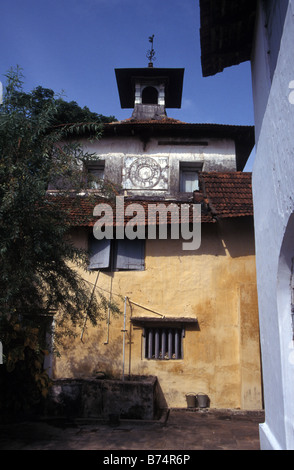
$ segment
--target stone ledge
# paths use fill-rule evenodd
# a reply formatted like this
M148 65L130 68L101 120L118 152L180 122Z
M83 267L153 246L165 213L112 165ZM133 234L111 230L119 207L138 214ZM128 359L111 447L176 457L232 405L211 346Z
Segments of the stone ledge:
M63 417L67 419L80 419L94 418L109 419L114 421L118 419L154 420L156 416L156 392L157 378L151 376L145 377L139 376L135 376L124 380L97 378L57 379L53 382L44 406L44 415L48 417Z

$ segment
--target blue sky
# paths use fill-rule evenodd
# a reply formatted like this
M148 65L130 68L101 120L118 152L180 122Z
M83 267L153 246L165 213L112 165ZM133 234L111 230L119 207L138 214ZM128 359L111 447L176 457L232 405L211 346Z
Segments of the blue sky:
M90 110L106 115L113 115L119 120L129 118L133 110L121 110L114 69L118 68L146 67L148 63L146 54L150 46L148 39L154 33L154 47L156 54L155 67L185 68L182 109L168 109L168 116L190 123L212 123L242 125L254 125L250 65L246 63L227 69L222 73L213 77L203 78L201 71L199 0L1 0L0 15L1 19L0 42L1 46L0 63L0 80L5 83L5 74L11 67L20 66L25 77L25 89L30 90L39 85L52 89L57 93L64 92L64 99L76 101L80 106L88 106Z

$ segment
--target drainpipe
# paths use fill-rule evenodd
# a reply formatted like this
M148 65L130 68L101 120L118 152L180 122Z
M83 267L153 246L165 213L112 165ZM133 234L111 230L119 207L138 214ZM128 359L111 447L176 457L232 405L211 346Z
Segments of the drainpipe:
M104 345L107 345L109 342L109 338L110 320L110 305L108 306L108 310L107 327L107 338L105 342L104 341ZM110 304L112 297L112 285L113 277L111 277L111 282L109 300L109 304Z
M122 379L124 382L124 374L125 356L125 343L126 325L126 311L127 297L125 297L124 302L124 326L122 332L123 330L123 359L122 370L123 368L122 375Z

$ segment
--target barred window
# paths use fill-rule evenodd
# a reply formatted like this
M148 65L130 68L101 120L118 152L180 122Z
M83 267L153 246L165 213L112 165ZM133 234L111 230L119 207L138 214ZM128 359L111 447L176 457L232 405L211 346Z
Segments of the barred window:
M166 328L156 327L149 327L144 329L145 345L145 349L144 353L146 359L165 360L174 360L183 358L183 345L182 345L184 333L184 329L180 328L170 327Z

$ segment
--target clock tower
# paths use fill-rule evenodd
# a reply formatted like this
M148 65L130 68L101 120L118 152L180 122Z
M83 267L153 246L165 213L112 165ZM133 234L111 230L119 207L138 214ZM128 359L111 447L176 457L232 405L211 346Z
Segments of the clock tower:
M148 39L152 44L152 49L148 52L147 56L149 60L148 67L144 68L127 68L115 70L121 106L123 108L133 108L132 119L141 121L152 120L161 120L167 117L166 108L181 108L184 69L160 68L153 67L154 54L153 43L153 36Z

